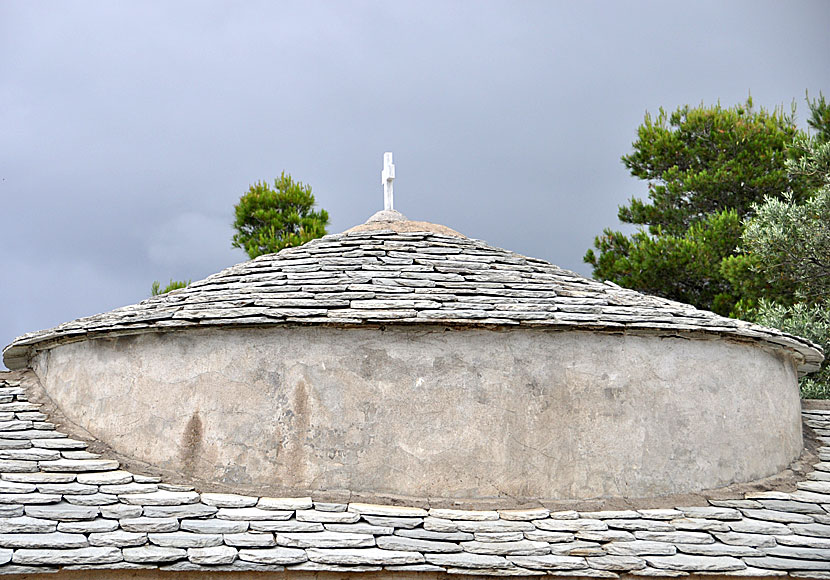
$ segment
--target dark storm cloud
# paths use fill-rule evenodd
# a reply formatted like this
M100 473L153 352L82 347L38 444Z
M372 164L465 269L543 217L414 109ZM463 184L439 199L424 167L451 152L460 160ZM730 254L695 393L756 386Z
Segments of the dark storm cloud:
M198 279L246 257L230 248L232 206L252 181L274 178L283 170L312 185L319 204L330 212L334 232L363 221L383 204L379 178L383 151L393 150L397 167L396 207L412 218L443 223L475 237L588 274L580 258L603 227L617 225L616 206L646 190L620 165L646 110L720 100L727 106L745 99L750 90L757 103L768 107L800 99L805 89L830 91L829 5L825 2L518 2L246 2L5 2L0 3L0 236L4 260L0 288L0 343L7 344L15 335L143 299L154 279Z

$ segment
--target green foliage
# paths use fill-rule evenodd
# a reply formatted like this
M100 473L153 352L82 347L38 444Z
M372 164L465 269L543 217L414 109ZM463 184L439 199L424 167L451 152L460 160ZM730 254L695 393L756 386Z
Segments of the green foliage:
M263 254L277 252L286 247L298 246L326 234L329 217L325 210L314 211L315 200L310 187L300 182L294 182L290 175L283 172L272 188L265 182L258 182L250 186L249 191L243 195L235 208L234 228L238 231L233 237L232 246L244 249L251 259Z
M822 346L826 355L830 355L830 260L830 141L822 141L818 136L811 138L805 136L798 138L793 148L802 156L789 162L788 167L793 175L809 176L819 187L809 199L798 204L789 194L782 200L770 197L756 210L756 215L747 221L742 240L747 253L755 262L753 270L761 276L778 278L794 288L791 297L796 301L788 305L761 300L755 320L762 324L776 327L786 332L804 337ZM820 371L800 380L802 396L813 398L830 398L830 361L826 358Z
M810 116L807 120L809 127L815 131L815 137L819 142L824 143L830 141L830 105L825 100L824 94L820 93L818 98L811 101L808 94L806 99L811 112Z
M793 284L797 299L811 303L817 303L830 296L830 142L821 142L817 139L804 136L797 140L794 149L801 153L801 157L788 163L788 168L794 175L808 176L820 186L806 202L798 203L787 193L783 200L767 196L762 206L756 208L756 216L747 220L742 242L747 252L755 258L759 266L755 270L768 276L772 275Z
M695 223L679 235L666 235L659 225L650 234L642 230L629 237L606 228L603 236L596 238L595 246L601 252L598 256L590 249L584 260L593 264L596 272L614 272L613 281L619 285L649 291L670 299L698 305L703 304L709 309L728 314L739 297L733 294L733 288L721 272L720 267L723 256L731 253L741 240L741 222L736 211L731 209L709 215L702 221Z
M778 328L785 332L805 338L823 347L825 353L830 353L830 298L820 303L810 305L806 303L797 303L791 306L785 306L761 299L755 319L759 324ZM816 398L825 399L830 398L830 366L826 359L820 371L799 379L802 398Z
M163 289L161 289L159 281L154 281L151 286L151 295L154 296L167 293L173 290L184 288L188 286L191 282L191 280L186 281L175 281L171 279L167 286Z
M593 266L593 276L641 291L685 302L726 315L751 307L762 296L776 296L782 285L775 280L753 280L752 261L732 260L725 264L723 259L736 256L742 228L741 220L752 214L754 204L788 191L795 200L802 200L809 189L809 178L787 173L788 147L799 132L792 117L779 109L773 111L755 110L750 99L744 104L729 108L717 106L680 107L671 115L661 109L656 116L646 115L630 154L623 156L622 161L635 177L648 181L648 201L632 198L627 206L620 207L618 215L621 221L642 226L631 237L608 229L594 241L594 249L587 252L583 260Z

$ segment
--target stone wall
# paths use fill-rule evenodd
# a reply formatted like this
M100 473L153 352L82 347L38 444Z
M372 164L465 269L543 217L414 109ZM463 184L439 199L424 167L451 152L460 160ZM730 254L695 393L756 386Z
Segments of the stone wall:
M483 498L490 497L583 499L597 497L644 497L701 490L764 477L782 470L801 453L802 444L795 362L784 352L723 340L523 329L501 331L400 326L385 328L280 327L247 329L209 329L94 340L57 346L36 356L34 368L48 394L66 417L121 454L200 480L255 489L266 485L296 492L342 489L420 497Z

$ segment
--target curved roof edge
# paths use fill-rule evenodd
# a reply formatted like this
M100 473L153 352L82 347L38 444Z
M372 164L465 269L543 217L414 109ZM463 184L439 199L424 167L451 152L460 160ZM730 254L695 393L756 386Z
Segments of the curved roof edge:
M824 357L820 347L805 339L773 329L699 310L692 306L585 278L540 259L530 258L465 237L443 226L410 221L396 212L380 212L366 223L341 234L329 235L306 244L237 264L184 288L131 305L20 336L4 349L3 360L9 369L26 369L34 352L66 343L102 337L207 327L310 324L353 327L398 324L424 324L462 327L578 329L609 332L719 335L728 338L756 340L795 353L800 374L817 371Z

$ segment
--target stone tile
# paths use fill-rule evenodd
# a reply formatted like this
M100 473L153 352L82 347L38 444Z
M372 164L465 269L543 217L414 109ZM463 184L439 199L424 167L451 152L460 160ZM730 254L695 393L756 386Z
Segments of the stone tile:
M26 449L0 449L0 459L5 460L23 460L32 461L53 460L60 459L60 453L56 451L34 447Z
M94 519L99 515L99 511L98 507L90 506L81 506L75 505L65 502L45 505L32 505L24 507L26 515L36 518L41 518L62 521L69 521L90 520Z
M710 534L703 532L657 532L639 531L634 533L635 538L642 540L675 543L686 543L690 544L695 543L714 543L714 539Z
M798 570L815 570L830 571L830 561L826 560L822 561L808 560L795 560L787 558L782 558L767 556L758 558L745 558L746 564L754 567L767 569L788 571L794 568Z
M520 510L499 510L498 513L501 520L516 521L529 521L546 518L550 515L550 511L546 508L530 508L532 509Z
M432 518L425 518L425 519L409 517L403 518L398 518L382 516L377 516L363 515L362 519L372 525L383 527L392 527L396 529L413 529L424 523L426 528L425 522Z
M0 534L0 547L7 548L30 548L53 549L84 548L88 546L88 542L86 536L82 534L75 534L56 532L49 533L25 533Z
M374 526L370 524L360 522L353 524L324 524L324 528L328 531L360 534L383 535L392 535L394 532L394 528L390 527Z
M315 501L313 504L313 508L319 511L330 512L345 512L348 508L348 504L344 503L330 502L324 502Z
M694 572L718 572L738 570L742 570L746 568L746 564L741 560L731 557L698 556L683 554L678 554L671 556L643 556L649 565L656 568Z
M148 538L151 543L158 546L167 547L182 548L209 547L221 545L223 542L223 538L221 534L211 534L195 533L183 531L174 531L176 532L154 533L149 533Z
M285 565L294 564L305 562L308 558L305 550L292 548L274 547L276 548L252 549L243 549L239 550L238 557L242 560L255 563Z
M35 485L27 483L22 483L0 480L0 494L27 494L36 492L37 489Z
M355 534L326 531L321 532L301 533L277 533L276 538L277 544L284 547L303 548L344 548L375 547L375 540L374 536L363 534Z
M51 461L38 461L39 468L44 471L65 472L73 472L77 473L86 472L116 470L119 466L119 462L114 460L99 459L97 460L83 460L60 459Z
M393 506L359 503L350 503L348 510L354 512L361 514L392 517L427 517L427 511L421 508Z
M713 544L676 544L675 546L679 552L688 554L710 556L731 556L735 557L756 556L764 555L758 549L747 546L736 545L732 545L721 543L715 543Z
M671 520L671 524L676 530L693 531L709 531L730 532L729 522L720 520L716 520L693 518L682 518L680 519Z
M89 545L96 546L135 547L147 544L147 533L130 532L121 530L116 530L111 532L93 533L89 534Z
M255 532L316 532L324 530L323 524L314 522L299 522L292 520L288 521L250 521L250 531Z
M410 551L425 553L445 553L462 552L462 547L455 542L430 540L411 538L400 536L381 536L376 539L378 547L387 550Z
M272 547L276 546L275 538L273 533L259 533L247 532L249 533L229 534L224 534L224 543L230 546L239 547Z
M120 520L119 524L122 529L126 531L133 532L156 533L173 532L179 530L179 520L175 518L160 518L138 517L136 518L127 518Z
M86 485L75 482L69 483L39 483L37 486L38 491L45 494L76 495L86 495L98 493L98 486ZM0 484L0 492L7 493L3 488Z
M3 474L2 479L8 481L36 484L43 483L69 483L75 481L76 475L72 473L40 472L32 473L9 473Z
M145 506L143 509L143 514L148 517L171 517L187 519L209 518L217 513L218 508L199 503L189 504L174 506Z
M675 531L675 527L671 523L661 520L639 519L622 519L620 520L604 520L604 523L611 528L629 531L642 531L665 532L670 532Z
M580 517L586 519L616 520L621 519L636 519L641 517L637 511L631 510L605 510L607 511L602 511L580 512Z
M429 510L429 517L452 520L482 521L499 520L499 513L495 511L443 509L436 509L434 508Z
M454 522L458 530L464 532L473 533L490 532L488 533L503 532L518 532L535 531L537 529L532 522L522 521L507 521L503 520L491 521L466 521L460 520Z
M509 564L508 560L502 556L476 554L463 552L462 553L442 554L424 554L423 558L427 563L447 568L451 567L456 568L464 568L480 570L508 568ZM533 558L545 558L548 556L537 556ZM515 560L520 557L517 556L510 559Z
M743 533L732 532L726 533L717 533L713 533L717 539L722 542L729 545L736 545L760 548L774 546L776 542L775 538L767 535Z
M677 551L675 545L670 543L641 540L633 540L635 541L612 542L605 545L604 548L609 555L630 556L661 555L674 555Z
M249 524L247 521L239 521L212 519L203 520L199 519L185 519L181 521L180 528L182 530L208 534L234 534L243 533L248 530Z
M550 531L567 532L592 531L604 531L608 529L607 523L603 520L589 519L560 520L556 519L547 519L543 520L536 520L533 522L537 528Z
M216 517L220 519L244 521L266 521L289 520L292 516L294 512L286 511L267 510L254 507L249 507L245 508L220 508Z
M761 520L782 523L813 523L813 518L809 515L804 514L763 509L749 509L743 510L744 516L757 520Z
M778 545L796 546L816 548L826 549L830 549L830 538L817 537L800 535L788 535L786 536L776 536L775 539Z
M818 548L787 546L776 546L776 547L764 549L762 554L755 554L758 556L767 556L811 560L815 560L830 561L830 550ZM797 566L792 567L797 569Z
M259 500L258 497L240 495L236 494L204 493L200 495L202 503L220 508L243 508L256 506ZM186 503L193 503L191 502L183 502Z
M550 555L544 555L540 556L511 556L507 559L512 563L523 568L539 570L575 570L584 569L588 567L586 559L581 557Z
M637 512L644 518L658 520L670 520L686 516L683 512L673 509L642 509Z
M125 561L137 563L158 563L173 562L184 559L188 556L186 550L178 548L147 545L138 547L126 547L121 550Z
M579 540L565 543L555 543L549 544L551 553L555 555L582 556L602 556L607 554L604 545L596 542L589 542Z
M111 505L100 506L100 512L102 517L110 519L115 519L119 520L140 517L144 511L141 506L131 506L123 504L115 504Z
M199 501L199 494L195 492L173 492L160 490L155 492L136 494L127 494L119 496L120 501L131 505L154 506L175 506L195 503Z
M22 516L24 515L24 506L20 505L0 505L0 518L12 518Z
M87 534L113 531L117 529L119 524L117 520L103 519L99 519L83 521L72 521L60 522L57 527L58 532Z
M550 543L571 542L575 539L575 535L573 533L565 532L556 532L541 530L535 530L531 531L527 531L523 532L526 539L534 541L545 541Z
M632 541L636 539L631 532L616 530L608 530L606 531L585 531L577 532L575 536L578 539L588 541L600 542L623 541Z
M786 525L774 522L761 520L756 520L745 518L739 521L729 522L729 526L732 531L740 533L751 533L769 535L785 535L791 532Z
M44 494L36 492L30 493L21 493L17 492L9 494L8 493L0 494L0 504L11 504L32 505L47 504L60 502L62 496L58 494Z
M217 547L194 548L188 549L187 553L189 561L195 564L211 566L233 563L237 559L238 552L235 548L227 546L215 546Z
M112 547L88 547L75 549L19 549L15 550L12 560L15 564L35 566L50 565L66 566L76 564L102 564L120 562L123 556L120 549Z
M551 549L547 542L536 542L528 540L523 540L516 542L480 542L476 541L462 542L461 546L464 551L477 554L500 555L544 555L550 553Z
M0 519L0 533L5 534L33 533L34 534L54 532L56 530L58 522L48 519L35 518L28 516L19 516L21 517L4 518Z
M133 482L127 482L129 483L117 484L106 484L100 486L100 492L103 493L115 495L141 493L151 493L157 491L159 489L157 484L144 484Z
M517 542L525 539L524 532L520 531L512 531L490 532L484 531L482 532L475 532L474 537L475 541L484 542Z
M335 523L356 523L360 518L360 514L353 512L329 512L317 510L299 510L295 512L297 521L302 522Z
M65 450L76 449L80 450L87 448L87 443L82 441L77 440L66 437L56 438L50 438L46 436L44 437L32 442L34 446L47 449ZM55 437L53 435L49 437Z
M100 493L94 493L96 494L80 495L67 495L63 498L68 502L72 504L84 506L95 506L110 505L118 503L118 497L113 495Z
M283 498L261 497L255 507L266 510L289 511L308 510L313 508L313 503L311 497L289 498Z
M609 555L608 556L590 557L586 559L589 567L604 570L629 572L628 571L646 568L646 562L641 558L631 556Z
M117 485L130 483L133 479L133 475L125 471L116 470L107 472L93 473L84 473L78 474L77 479L78 483L89 485Z
M818 524L790 524L789 529L796 534L811 536L826 537L830 538L830 525ZM786 535L785 531L780 535Z
M683 512L686 518L692 518L716 520L739 520L742 516L741 512L736 509L731 508L708 506L700 507L678 507L677 509Z
M325 549L309 548L306 553L310 561L324 564L345 565L395 565L424 563L424 556L418 552L386 550L378 548L339 549L335 548Z

